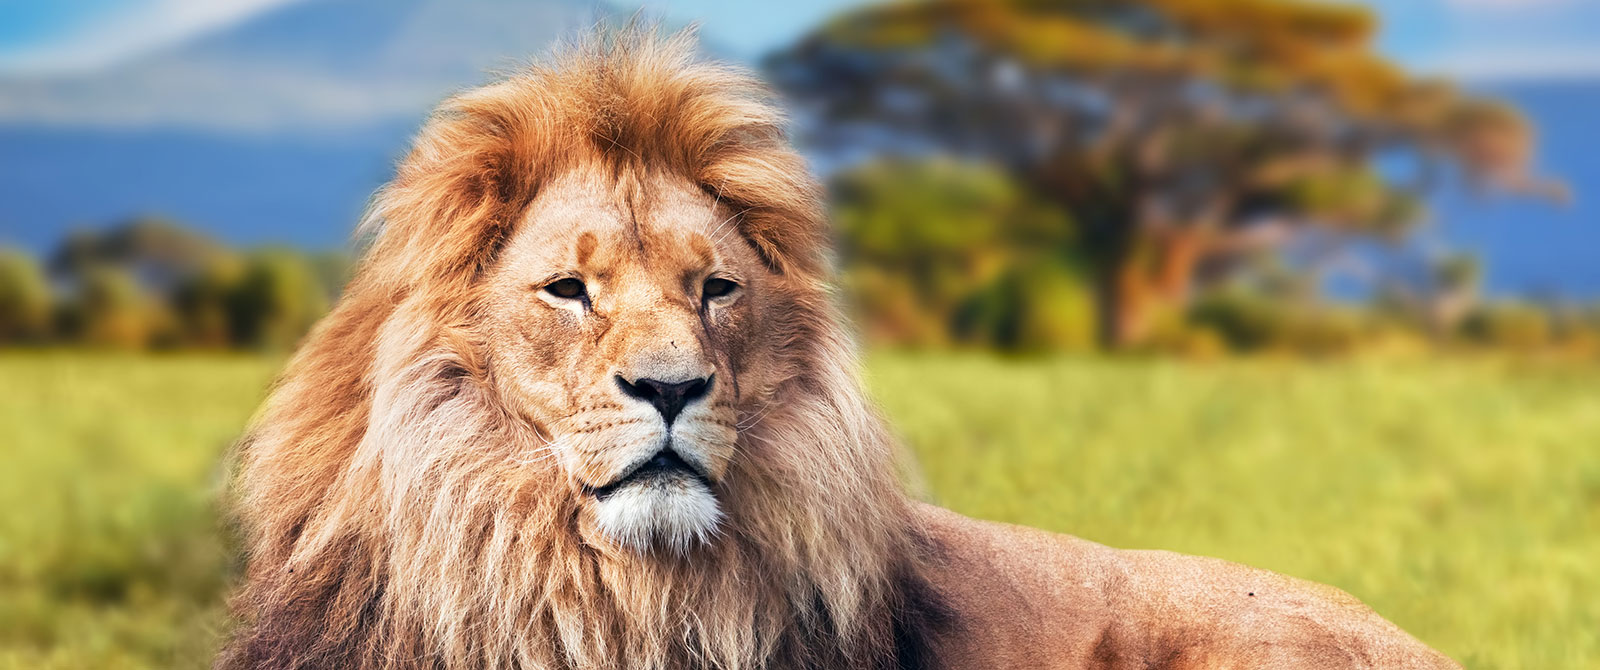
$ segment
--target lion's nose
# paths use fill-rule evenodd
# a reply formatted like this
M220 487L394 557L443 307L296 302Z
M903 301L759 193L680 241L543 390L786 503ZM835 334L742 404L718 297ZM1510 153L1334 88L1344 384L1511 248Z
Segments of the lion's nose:
M615 380L626 395L651 403L662 416L669 427L676 417L687 404L706 395L711 387L713 376L678 382L668 382L647 378L636 379L631 382L618 375Z

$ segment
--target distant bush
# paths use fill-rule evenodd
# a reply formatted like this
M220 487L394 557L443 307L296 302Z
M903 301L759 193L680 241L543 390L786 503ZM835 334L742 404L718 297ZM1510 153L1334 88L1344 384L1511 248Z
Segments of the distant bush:
M1203 297L1193 305L1189 314L1189 321L1216 334L1231 348L1242 350L1259 349L1268 346L1282 328L1278 311L1264 299L1236 292L1220 292Z
M1371 339L1370 319L1354 310L1327 305L1309 305L1250 293L1236 288L1207 293L1195 302L1188 315L1189 325L1214 333L1230 350L1241 351L1271 350L1308 354L1333 354L1353 351Z
M213 259L195 272L183 278L174 288L171 303L186 345L205 348L218 348L237 343L236 332L241 329L234 325L235 315L233 307L234 296L240 289L245 273L245 262L241 259L231 255Z
M1546 311L1531 305L1515 303L1488 304L1468 315L1462 324L1462 333L1469 341L1490 346L1517 349L1532 349L1549 345L1552 340L1552 326L1550 317Z
M158 309L129 272L120 268L101 266L87 269L78 280L75 295L65 306L61 314L62 331L73 341L93 346L121 349L143 349L154 343L164 324Z
M49 284L41 267L35 260L16 250L0 249L0 343L37 342L50 336L52 301Z
M867 335L877 342L914 346L968 345L1010 350L1083 348L1092 341L1093 314L1070 219L1060 210L1031 199L1005 175L989 166L946 160L910 162L886 161L865 165L841 174L834 182L838 242L846 292Z
M841 286L856 322L872 344L917 348L978 348L1008 351L1081 351L1096 347L1096 310L1079 231L1066 212L1035 200L992 166L948 160L880 161L841 172L834 181ZM294 346L337 298L353 267L346 254L278 248L234 250L167 220L137 219L98 231L74 233L43 265L21 251L0 249L0 346L68 344L122 349L233 348L280 350ZM1197 285L1189 302L1145 310L1145 335L1135 350L1205 358L1228 352L1280 352L1323 356L1362 350L1405 351L1444 348L1557 351L1566 355L1600 355L1600 305L1484 301L1476 289L1482 268L1468 256L1449 256L1435 263L1419 284L1383 283L1368 304L1330 304L1323 299L1313 276L1267 257L1253 256L1223 284Z
M238 252L167 220L140 218L98 231L80 231L69 236L51 256L47 270L22 252L0 250L0 344L31 343L66 343L123 349L241 347L275 349L289 348L322 316L349 276L350 262L342 253L309 253L283 248Z
M290 348L328 308L327 299L315 269L304 255L285 250L273 250L259 253L250 259L242 278L229 297L228 304L236 342L250 346L274 349Z

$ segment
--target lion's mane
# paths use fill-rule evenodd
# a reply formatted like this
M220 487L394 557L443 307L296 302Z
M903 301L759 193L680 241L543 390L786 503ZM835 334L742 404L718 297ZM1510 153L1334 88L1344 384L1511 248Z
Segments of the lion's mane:
M373 241L342 300L303 343L238 449L235 501L250 567L233 603L241 622L217 667L482 668L833 668L914 666L919 634L938 618L912 558L920 552L883 429L859 390L851 345L828 298L825 225L817 187L788 143L764 90L746 74L693 59L692 40L628 32L571 49L552 62L445 102L426 124L393 181L376 196L369 221ZM645 555L585 543L576 531L578 501L553 459L541 457L541 428L496 397L493 365L472 327L480 303L477 280L546 180L582 159L618 170L663 170L684 176L741 212L740 230L785 285L781 342L760 411L741 418L739 453L719 497L728 515L721 539L685 557Z

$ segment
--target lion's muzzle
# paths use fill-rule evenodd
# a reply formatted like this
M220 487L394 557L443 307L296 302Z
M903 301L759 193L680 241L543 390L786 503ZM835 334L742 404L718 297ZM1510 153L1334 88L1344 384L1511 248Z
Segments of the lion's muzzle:
M664 448L611 483L600 487L588 488L597 528L610 539L634 551L643 551L659 543L681 554L696 544L708 543L716 533L724 516L706 475L670 448Z
M711 489L711 481L702 469L685 460L669 446L663 449L650 458L631 469L610 483L602 486L584 486L585 492L601 500L609 498L624 487L636 485L649 485L661 480L677 480L686 479L696 481L708 489Z

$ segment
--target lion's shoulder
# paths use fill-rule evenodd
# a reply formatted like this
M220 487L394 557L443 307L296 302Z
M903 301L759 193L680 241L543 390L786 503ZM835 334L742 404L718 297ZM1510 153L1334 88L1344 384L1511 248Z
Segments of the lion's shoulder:
M1112 549L1086 540L1025 527L975 520L929 505L917 505L915 516L934 549L927 568L931 581L946 600L959 625L939 646L938 654L945 667L1044 668L1090 667L1102 634L1114 619L1109 596L1126 574L1125 561Z

